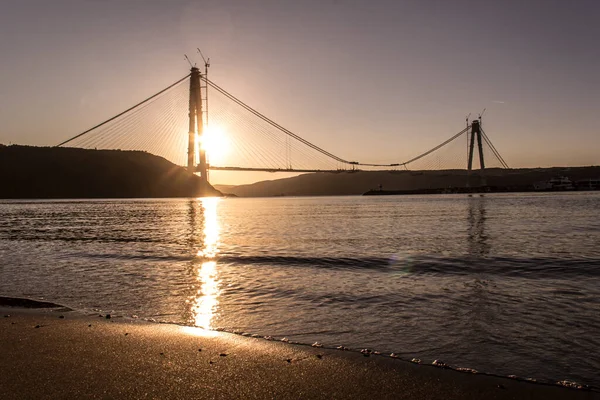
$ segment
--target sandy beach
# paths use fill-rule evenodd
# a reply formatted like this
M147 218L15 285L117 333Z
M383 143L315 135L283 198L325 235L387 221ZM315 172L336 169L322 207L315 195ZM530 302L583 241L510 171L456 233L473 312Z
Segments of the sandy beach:
M107 318L99 315L87 315L64 308L53 308L49 303L43 308L32 308L28 302L5 302L1 308L0 331L2 354L0 361L0 399L54 399L59 398L126 399L153 398L157 399L316 398L474 399L599 399L599 392L531 383L513 379L467 373L375 355L367 356L357 352L317 348L175 325L161 324L116 317Z

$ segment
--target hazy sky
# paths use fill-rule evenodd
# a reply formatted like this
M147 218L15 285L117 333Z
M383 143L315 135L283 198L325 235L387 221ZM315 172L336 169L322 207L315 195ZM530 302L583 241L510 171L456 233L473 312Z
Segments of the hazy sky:
M485 130L511 167L600 164L600 0L513 0L327 1L268 1L236 0L202 1L146 0L0 0L0 143L51 145L82 131L132 105L188 73L183 53L194 55L197 46L212 58L211 79L286 127L345 159L376 162L393 162L427 149L462 129L466 114L480 112L485 106ZM240 182L263 177L213 174L213 182Z

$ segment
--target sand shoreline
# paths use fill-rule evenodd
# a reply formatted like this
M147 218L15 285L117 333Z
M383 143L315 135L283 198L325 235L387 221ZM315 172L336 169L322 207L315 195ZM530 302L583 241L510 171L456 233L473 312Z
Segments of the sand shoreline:
M515 398L548 399L600 399L600 393L594 390L578 390L552 385L538 384L484 374L471 374L379 356L366 357L359 353L298 345L174 325L116 318L109 319L88 315L57 305L35 308L35 304L26 302L29 308L7 307L7 301L0 301L0 339L3 355L0 359L0 399L40 398L412 398L476 399L480 398L503 399Z

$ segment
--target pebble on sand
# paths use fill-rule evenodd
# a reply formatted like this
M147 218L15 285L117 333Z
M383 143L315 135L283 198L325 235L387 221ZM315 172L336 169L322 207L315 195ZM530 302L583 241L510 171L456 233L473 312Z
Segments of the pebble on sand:
M366 349L361 349L361 351L360 352L366 357L370 356L372 352L372 350L368 349L364 348Z
M557 384L563 386L575 389L582 389L586 388L582 385L576 382L565 380L561 381L558 381Z
M455 368L455 370L461 372L465 372L475 374L479 373L478 372L477 370L471 368L459 367L460 368Z
M448 364L444 363L443 361L435 359L432 363L432 365L442 368L447 368L449 367Z

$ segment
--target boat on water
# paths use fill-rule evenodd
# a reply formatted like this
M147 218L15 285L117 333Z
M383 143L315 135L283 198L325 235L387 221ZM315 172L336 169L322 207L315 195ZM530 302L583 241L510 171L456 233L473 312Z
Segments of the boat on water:
M540 191L553 191L572 190L576 190L573 181L569 178L565 176L560 177L551 178L551 179L547 181L538 182L534 183L534 189Z
M600 190L600 178L596 178L598 179L591 179L579 180L575 182L575 187L579 190Z
M589 179L579 180L574 182L568 177L563 176L559 177L553 178L547 181L539 182L534 184L534 189L537 191L553 191L576 190L600 190L600 178L596 179Z

